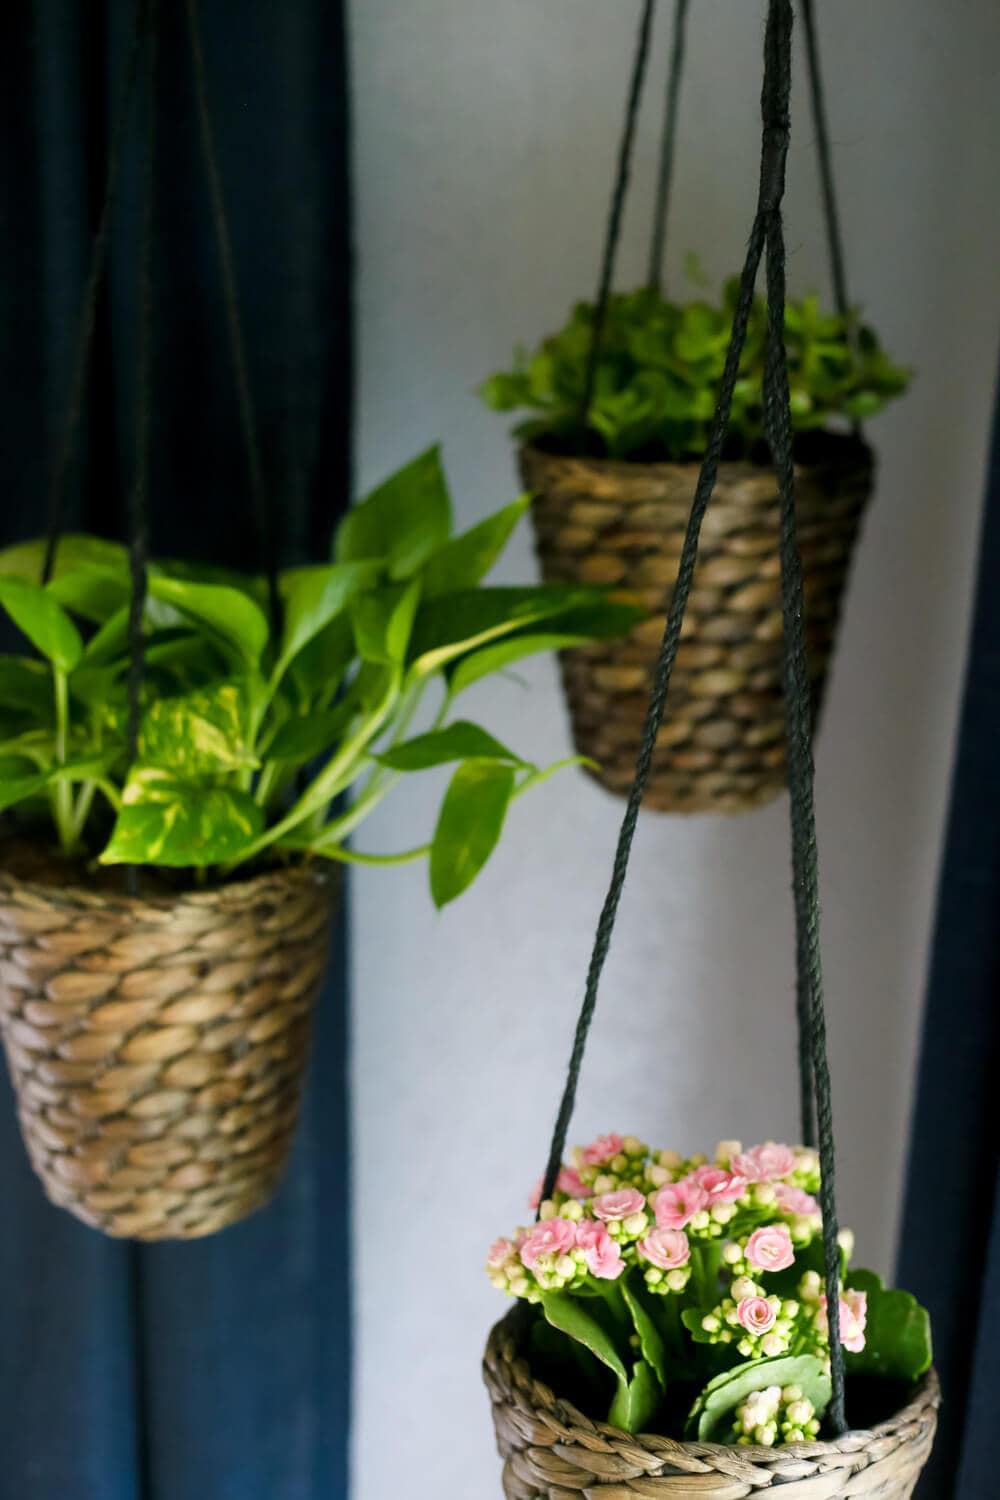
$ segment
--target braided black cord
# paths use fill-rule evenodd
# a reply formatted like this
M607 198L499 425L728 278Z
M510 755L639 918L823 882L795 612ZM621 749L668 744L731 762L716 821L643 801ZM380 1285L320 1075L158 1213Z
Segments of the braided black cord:
M636 130L648 60L656 0L643 0L643 4L627 100L626 111L606 229L601 271L594 309L579 420L581 432L585 434L592 401L601 341L620 237Z
M265 483L256 415L251 390L236 280L231 239L208 100L207 79L197 0L185 0L193 66L200 136L222 275L226 315L242 430L246 449L251 489L259 540L259 547L267 578L271 627L276 640L280 629L281 605L278 582L278 551L274 508Z
M564 1153L585 1047L625 879L637 819L665 703L696 559L700 526L714 486L762 250L767 245L768 336L765 370L765 423L777 473L781 502L781 545L785 688L791 809L793 874L800 983L808 1002L803 1014L816 1093L822 1178L821 1194L832 1383L831 1422L837 1433L845 1431L843 1354L839 1326L839 1255L830 1079L827 1061L819 928L818 869L814 813L810 683L805 645L803 585L794 514L793 440L784 343L785 272L781 213L789 135L792 12L790 0L769 0L764 55L762 158L757 207L742 275L724 374L697 485L657 665L633 783L616 848L612 877L598 924L585 990L542 1188L542 1201L552 1197Z
M681 84L685 59L686 27L689 0L675 0L673 33L668 75L668 83L662 131L647 279L647 285L659 293L663 284L667 221L672 184L676 139L676 128Z
M81 312L67 407L50 481L47 511L47 537L41 581L47 584L53 573L59 539L64 525L66 481L79 427L85 386L95 332L97 303L107 257L111 218L149 11L149 0L138 0L130 46L114 116L106 169L104 196L91 251L91 259Z
M145 664L144 653L143 620L147 590L152 352L153 258L155 213L155 180L157 88L157 0L150 0L148 87L148 116L144 170L145 192L139 286L139 318L137 348L136 395L135 470L129 501L129 565L131 585L128 619L129 666L127 680L128 713L127 726L127 756L130 767L138 755ZM132 894L139 894L139 870L130 864L126 871L127 890Z

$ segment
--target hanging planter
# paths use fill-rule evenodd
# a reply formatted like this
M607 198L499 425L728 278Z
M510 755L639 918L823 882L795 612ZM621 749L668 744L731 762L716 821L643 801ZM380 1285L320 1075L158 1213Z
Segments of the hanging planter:
M491 1333L483 1363L509 1500L559 1500L566 1492L613 1496L633 1491L652 1497L695 1494L729 1500L796 1481L790 1493L804 1500L863 1494L903 1500L911 1494L934 1440L939 1392L931 1365L928 1315L907 1292L886 1289L872 1271L845 1269L839 1322L846 1363L846 1401L865 1427L840 1438L822 1436L832 1391L821 1213L817 1153L767 1143L744 1152L736 1142L720 1143L713 1163L650 1150L635 1139L609 1134L573 1154L535 1225L494 1243L486 1266L491 1281L520 1304ZM846 1269L853 1237L839 1236Z
M645 805L666 812L738 812L771 800L785 785L785 739L782 684L779 500L772 472L747 460L721 464L714 505L706 518L666 717L658 733ZM520 466L525 487L534 497L532 512L543 575L548 581L601 583L613 587L616 597L640 602L650 613L624 640L562 652L561 667L577 750L595 763L590 773L612 792L625 795L631 783L650 688L698 475L698 462L646 462L566 456L532 443L521 449ZM812 458L796 467L796 497L805 576L807 639L814 712L819 711L852 553L872 481L872 455L860 440L828 434Z
M763 298L751 301L737 375L729 396L725 442L710 452L710 424L723 376L739 282L728 282L720 302L667 300L660 289L687 4L678 0L647 286L633 293L611 293L653 11L643 11L643 45L633 77L596 302L577 304L564 327L483 384L479 394L496 411L529 413L519 425L521 478L531 495L541 569L547 580L600 583L653 612L627 638L606 649L563 651L563 677L577 749L596 763L591 773L614 793L628 792L695 489L705 453L718 468L716 504L705 524L666 716L659 727L645 805L667 812L740 812L770 800L786 785L779 580L779 502L765 429L764 388L767 312ZM821 96L816 84L814 106L838 310L822 314L815 296L785 303L785 331L814 724L819 711L851 558L873 477L873 455L860 436L859 424L905 390L910 372L892 363L847 302ZM698 264L689 256L688 277L705 286Z
M51 1198L111 1234L156 1238L210 1233L266 1200L280 1175L296 1119L312 1009L324 963L337 864L348 861L390 864L427 856L433 900L441 907L465 891L493 851L511 802L550 774L453 711L470 684L549 645L554 629L579 639L630 628L636 613L593 590L488 587L480 583L525 511L519 501L460 536L452 536L450 499L436 449L402 469L345 517L334 539L336 562L277 573L278 617L268 618L264 580L151 562L143 575L144 602L138 613L126 549L81 535L61 539L49 583L39 582L47 546L35 541L0 552L0 606L37 652L0 661L0 808L8 809L13 837L0 847L0 1018L28 1150ZM453 764L432 840L417 849L368 855L351 847L350 837L402 777ZM438 715L426 733L407 735L429 689Z
M494 1242L486 1262L492 1284L519 1304L489 1337L484 1366L509 1500L566 1500L570 1496L740 1500L771 1488L793 1500L829 1500L863 1495L908 1500L931 1449L938 1401L928 1315L906 1291L886 1289L876 1274L852 1266L853 1235L838 1228L830 1071L826 1048L812 749L813 696L807 647L806 608L786 341L785 249L781 213L789 135L791 0L769 0L765 35L760 187L743 270L734 293L724 370L698 474L640 733L634 770L600 918L545 1171L532 1198L537 1220ZM713 498L762 260L766 261L762 418L773 457L794 905L799 1084L803 1148L721 1142L712 1158L652 1150L634 1137L607 1134L564 1160L578 1083L627 873L640 807L653 781L657 741L697 582L696 560L702 532L712 535ZM653 0L645 0L627 118L632 126L649 37Z

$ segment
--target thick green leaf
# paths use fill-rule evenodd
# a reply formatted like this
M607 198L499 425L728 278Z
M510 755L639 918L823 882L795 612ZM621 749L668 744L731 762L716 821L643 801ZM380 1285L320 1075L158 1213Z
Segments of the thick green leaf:
M531 496L524 496L445 544L427 562L422 572L423 594L427 599L475 586L490 570L504 549L511 534L529 506Z
M631 1380L619 1378L617 1390L611 1406L607 1420L610 1425L628 1433L639 1433L646 1429L662 1403L663 1389L650 1365L640 1358L635 1364Z
M70 533L60 537L55 557L52 576L56 581L64 575L91 568L110 571L128 579L128 552L122 544L87 535ZM47 539L40 538L16 544L0 551L0 575L13 576L40 583L47 549Z
M515 770L510 766L488 761L468 761L459 766L452 777L441 807L430 853L430 887L435 904L439 909L459 896L475 879L498 842L515 785Z
M389 769L404 772L416 772L451 762L482 759L522 766L526 763L479 726L467 721L458 721L445 728L417 736L409 741L387 749L373 758Z
M420 582L416 581L408 585L393 585L356 596L350 608L357 651L368 662L401 665L405 659L420 596Z
M610 1336L586 1308L580 1299L566 1293L542 1292L540 1299L545 1318L555 1328L582 1344L615 1374L618 1380L627 1383L628 1377L624 1362Z
M228 681L177 696L155 699L143 715L140 730L139 755L142 763L167 768L181 776L199 776L205 773L223 772L255 767L258 763L246 741L246 703L243 683Z
M148 585L151 600L158 600L174 608L182 615L198 620L238 652L245 661L256 666L268 640L269 630L266 616L247 594L239 590L224 586L151 576Z
M742 1364L724 1372L708 1383L695 1402L687 1420L686 1435L702 1441L732 1442L732 1414L753 1392L772 1386L798 1385L821 1417L831 1397L830 1377L820 1359L812 1355L768 1357Z
M634 1284L628 1272L619 1278L618 1284L640 1341L640 1348L644 1361L652 1368L664 1390L668 1383L666 1350L663 1338L646 1304L641 1281Z
M186 779L179 779L159 767L136 767L130 774L123 792L123 805L112 831L111 840L99 859L104 864L128 863L177 867L197 867L237 860L263 830L263 813L247 793Z
M418 612L410 650L412 669L421 675L440 670L450 661L492 641L525 629L539 621L567 616L572 611L591 606L606 607L606 599L591 591L554 587L484 588L461 591L427 602Z
M14 622L40 652L64 672L72 671L82 655L83 643L75 625L59 604L40 585L12 576L0 577L0 606L4 607Z
M278 670L279 674L303 648L326 628L333 619L344 611L354 596L377 581L381 568L380 562L365 561L340 563L295 569L281 574L280 586L284 608L284 625Z
M0 659L0 704L3 708L24 711L35 719L51 719L54 711L53 684L49 670L41 663L24 657L2 655Z
M864 1349L858 1353L845 1353L845 1365L849 1372L914 1382L928 1370L932 1360L932 1341L929 1315L912 1294L900 1289L885 1289L876 1273L859 1269L849 1272L847 1286L867 1293L867 1320Z
M429 449L394 474L348 513L339 526L335 538L335 557L340 563L368 559L385 559L391 578L400 580L412 577L447 540L451 526L451 504L437 446Z
M129 602L131 589L129 577L121 572L103 568L82 568L75 571L63 571L48 584L47 592L65 608L99 626Z

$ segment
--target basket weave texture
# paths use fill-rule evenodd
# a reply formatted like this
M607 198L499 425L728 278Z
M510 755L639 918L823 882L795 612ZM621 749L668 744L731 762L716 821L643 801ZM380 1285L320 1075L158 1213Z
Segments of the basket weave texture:
M740 812L771 800L785 785L780 558L780 503L772 470L745 462L723 463L702 526L696 570L644 805L666 812ZM652 613L623 640L598 643L562 653L562 669L577 750L598 763L597 777L609 790L625 796L631 787L652 680L698 476L698 464L647 464L556 456L529 445L519 453L523 483L535 497L532 513L545 581L610 585L618 597L640 603ZM796 466L796 505L807 614L807 643L815 706L819 710L851 555L872 482L873 456L856 438L828 436L820 463Z
M774 1496L776 1500L829 1500L859 1496L869 1500L908 1500L929 1454L936 1427L939 1387L933 1370L924 1379L910 1403L892 1418L869 1431L852 1431L833 1441L792 1444L776 1448L742 1448L709 1443L679 1442L649 1434L632 1435L587 1418L533 1377L526 1361L518 1355L516 1310L492 1330L484 1360L484 1377L490 1396L499 1452L504 1461L503 1488L507 1500L639 1500L742 1500L754 1496Z
M51 1201L110 1235L147 1240L205 1236L245 1216L268 1199L280 1178L296 1123L313 1008L326 960L334 888L327 876L301 870L273 872L209 891L138 897L65 882L54 866L9 859L0 874L0 1021L26 1149Z

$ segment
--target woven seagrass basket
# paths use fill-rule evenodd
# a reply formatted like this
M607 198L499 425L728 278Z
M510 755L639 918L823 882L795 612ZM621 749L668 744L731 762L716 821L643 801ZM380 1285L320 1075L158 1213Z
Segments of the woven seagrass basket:
M5 850L0 879L0 1023L27 1152L50 1200L109 1235L148 1240L207 1236L250 1213L269 1198L281 1176L297 1119L314 1005L326 959L335 885L324 872L275 871L211 890L146 894L132 898L98 876L92 885L72 884L51 860Z
M747 462L723 463L702 526L698 561L644 805L668 812L739 812L772 800L785 785L779 499L772 470ZM658 651L698 476L697 463L637 463L558 456L529 445L519 453L524 486L532 493L538 553L546 581L612 585L617 595L642 604L653 613L625 638L562 653L562 669L577 750L597 762L596 778L620 796L630 789ZM807 612L807 639L815 712L819 711L852 551L872 482L873 457L866 445L850 436L824 436L817 461L796 466L796 503Z
M908 1500L930 1452L936 1426L939 1389L935 1372L929 1372L906 1407L871 1430L853 1431L831 1441L792 1444L776 1448L742 1448L709 1443L681 1442L649 1434L630 1434L589 1419L534 1378L520 1351L516 1308L491 1333L484 1360L484 1377L490 1396L499 1453L504 1462L503 1487L507 1500L646 1500L739 1500L772 1494L778 1500L838 1500L842 1497L863 1497L867 1500Z

